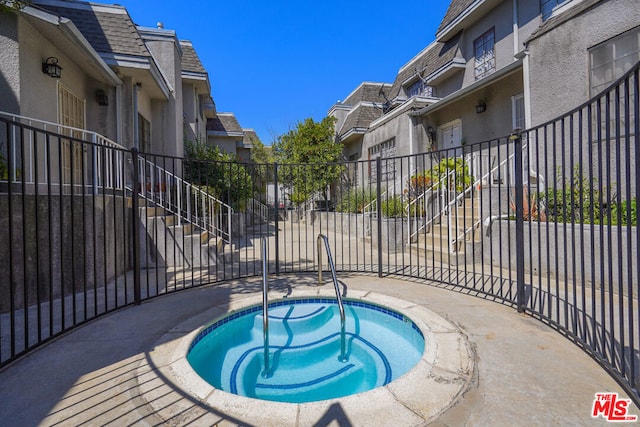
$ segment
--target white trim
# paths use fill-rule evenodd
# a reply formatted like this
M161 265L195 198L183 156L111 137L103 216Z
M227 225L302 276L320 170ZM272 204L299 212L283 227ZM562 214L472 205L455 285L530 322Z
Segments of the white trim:
M462 70L466 68L466 62L463 58L459 58L455 57L451 61L444 65L440 68L429 75L426 79L428 84L432 83L451 71L451 70L458 69Z
M488 0L475 0L472 4L468 6L465 10L456 17L440 31L436 35L436 40L441 41L443 37L444 37L477 9L484 3Z
M103 12L115 14L128 14L126 8L122 6L114 4L113 5L92 3L82 2L70 0L38 0L37 4L54 6L64 8L84 10L90 10L98 12Z

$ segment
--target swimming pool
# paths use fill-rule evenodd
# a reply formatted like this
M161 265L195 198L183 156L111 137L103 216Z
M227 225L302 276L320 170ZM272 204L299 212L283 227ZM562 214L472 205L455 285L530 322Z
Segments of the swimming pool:
M456 325L417 302L399 299L391 295L374 291L350 288L348 292L349 299L388 308L412 320L422 333L426 344L419 362L405 374L385 385L371 390L337 398L310 402L294 403L264 400L237 395L213 386L197 374L187 359L197 337L215 322L260 305L263 299L261 292L249 293L237 292L230 298L212 299L210 308L183 320L165 334L159 337L138 370L138 374L143 380L139 387L150 410L159 413L166 410L167 399L157 386L164 383L181 396L180 404L186 409L195 406L208 413L221 414L239 425L282 426L313 425L331 415L349 414L352 419L369 420L371 425L420 425L437 418L438 414L455 404L474 382L474 362L473 351L467 338ZM290 287L281 285L272 292L273 300L301 298L336 298L333 287L298 284L298 276L285 276L278 278L281 284L297 283ZM237 280L231 288L246 289L247 284L254 283L253 289L260 287L262 282L258 278ZM390 278L383 282L391 291L395 282ZM352 281L361 279L344 278L347 287Z
M401 313L379 305L356 300L344 299L346 318L344 340L345 355L341 355L341 332L338 306L334 298L296 298L270 302L269 307L269 337L267 350L264 343L262 307L256 305L220 318L201 330L190 345L187 358L194 370L211 385L218 389L242 396L275 401L297 403L331 399L359 393L386 385L404 374L419 362L424 352L425 339L421 331L411 319Z

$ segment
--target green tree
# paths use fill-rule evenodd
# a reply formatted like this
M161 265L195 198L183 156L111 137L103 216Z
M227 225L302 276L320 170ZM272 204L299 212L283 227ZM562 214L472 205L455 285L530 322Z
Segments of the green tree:
M218 146L213 147L203 143L186 142L185 147L184 177L186 181L198 186L209 194L237 209L242 209L246 201L252 194L252 180L244 165L238 163L233 155L221 152Z
M32 2L28 0L0 0L0 12L4 11L5 12L14 12L20 10Z
M311 117L297 123L296 128L279 137L274 145L275 157L280 164L288 166L283 174L283 183L291 188L291 201L297 204L304 203L313 193L321 193L326 201L328 197L329 186L339 177L343 167L338 164L342 154L342 146L335 141L335 117L325 117L321 122L315 122ZM299 167L293 165L308 165Z
M262 194L266 192L266 184L273 181L274 171L273 165L275 161L275 159L272 148L270 146L266 146L257 138L252 138L252 142L251 157L252 163L251 167L254 180L255 191Z
M270 164L274 163L275 159L273 152L270 146L266 146L261 142L259 138L252 138L251 158L254 163L261 164Z

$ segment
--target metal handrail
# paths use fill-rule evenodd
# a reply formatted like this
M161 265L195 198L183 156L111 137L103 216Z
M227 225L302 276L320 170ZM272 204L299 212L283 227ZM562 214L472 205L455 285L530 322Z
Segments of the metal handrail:
M447 204L443 206L437 214L432 217L413 232L411 233L409 226L409 241L422 230L426 228L437 219L443 215L450 212L452 208L470 192L486 179L492 176L514 158L515 152L510 155L479 178L470 185L450 199ZM454 253L458 241L465 238L467 234L471 232L481 223L481 219L477 220L471 227L464 229L462 233L454 232L451 222L451 218L448 218L448 224L449 236L454 236L450 242L450 251ZM436 185L441 181L433 185L411 203L407 207L408 221L410 218L410 206L416 202ZM523 152L527 147L526 143L522 146Z
M426 198L428 193L431 194L438 192L444 194L443 192L448 190L450 177L455 174L455 170L450 170L438 181L429 186L424 192L409 203L405 209L407 214L408 222L411 220L411 210L412 206L417 205L418 201L424 199L426 204ZM408 240L409 241L422 230L427 227L446 212L449 207L443 203L443 206L439 212L419 227L417 227L416 231L412 232L410 226L408 228L409 235ZM442 196L444 202L445 195Z
M262 272L263 280L263 342L264 370L262 374L263 378L270 376L269 357L269 333L268 310L268 274L267 239L263 236L261 239Z
M345 315L342 298L339 289L335 267L331 252L329 245L328 239L324 234L319 234L317 238L318 260L318 283L322 285L322 250L321 252L322 241L324 241L326 252L336 294L337 302L340 314L341 328L341 351L339 359L342 363L347 361L346 352L345 321Z
M254 198L249 198L247 201L247 210L250 211L253 215L257 214L260 219L265 222L269 222L268 211L268 206L262 203Z
M181 225L183 220L195 225L206 231L222 238L226 243L231 244L231 219L234 211L232 207L191 183L147 159L143 155L139 155L138 159L141 164L140 171L140 181L144 180L147 171L151 180L148 190L142 189L141 194L144 198L151 201L177 216L178 225ZM175 202L171 200L171 192L167 190L172 182L177 190ZM226 212L226 232L223 225L224 220L222 212ZM182 205L186 203L186 208Z
M148 191L143 184L139 191L141 197L152 202L177 216L178 226L184 221L193 224L210 233L219 236L227 243L231 244L231 220L233 209L228 205L164 168L150 161L141 153L138 157L139 182L145 184L147 173L151 180ZM134 191L122 174L126 164L125 157L130 150L96 132L0 111L0 116L20 124L64 136L83 143L85 147L92 147L93 171L93 191L97 193L99 187L104 189ZM176 201L171 201L171 192L167 190L172 182L177 190ZM222 211L227 212L226 225L227 231L224 230ZM29 139L28 144L35 144L39 141ZM34 180L30 176L27 182L37 184ZM196 206L190 206L192 197ZM8 180L18 180L15 175ZM30 175L33 168L29 166L28 172ZM182 205L183 201L188 205L185 209ZM79 183L74 183L73 187L79 187ZM15 154L18 150L12 150ZM112 164L117 165L113 169ZM28 137L32 138L31 132Z

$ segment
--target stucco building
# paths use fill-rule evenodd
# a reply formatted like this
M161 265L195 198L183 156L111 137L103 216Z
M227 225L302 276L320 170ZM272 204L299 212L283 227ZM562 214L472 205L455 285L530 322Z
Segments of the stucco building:
M378 157L391 157L453 148L510 134L515 129L531 128L566 112L586 101L613 82L640 59L640 9L634 0L453 0L439 26L434 41L400 68L392 85L376 84L385 100L369 99L381 103L374 114L358 115L357 126L351 118L363 107L350 97L330 108L329 114L337 117L337 140L344 145L345 158L366 160ZM353 148L354 133L358 135L358 149ZM385 174L390 179L404 179L396 174Z

